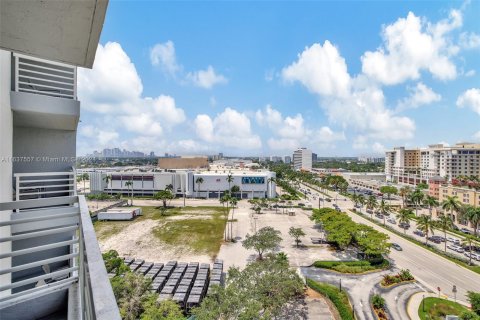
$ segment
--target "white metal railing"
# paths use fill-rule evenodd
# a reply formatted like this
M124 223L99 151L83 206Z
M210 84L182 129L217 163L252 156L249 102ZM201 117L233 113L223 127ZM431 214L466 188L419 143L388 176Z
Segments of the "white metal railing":
M15 182L16 200L22 200L54 197L63 196L71 196L76 195L76 174L74 169L73 171L59 172L47 172L25 173L18 173L14 174Z
M37 58L14 53L14 90L20 92L25 92L63 98L77 100L76 72L76 67L69 65Z
M120 315L107 274L84 196L69 196L42 199L24 200L0 203L0 215L10 215L10 219L0 220L0 227L10 226L12 235L0 237L0 243L20 241L26 239L62 234L72 234L68 239L53 237L51 241L30 247L8 252L0 252L0 259L6 259L26 255L35 255L39 258L31 262L13 266L0 270L0 275L9 275L12 281L0 284L0 315L2 308L10 307L60 290L73 289L77 291L76 300L67 307L77 310L76 319L98 319L115 320L120 319ZM41 253L53 248L70 248L65 252L56 256L45 256ZM16 272L24 272L29 275L21 278L13 279L12 274ZM56 265L57 269L51 271L50 266Z

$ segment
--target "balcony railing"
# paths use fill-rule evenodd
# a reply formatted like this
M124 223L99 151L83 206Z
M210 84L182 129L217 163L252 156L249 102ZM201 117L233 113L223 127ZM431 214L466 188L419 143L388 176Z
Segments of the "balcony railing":
M14 54L14 90L18 92L25 92L63 98L76 100L77 93L76 82L76 67L69 65L18 54Z
M5 268L0 270L0 275L8 275L11 281L0 285L0 315L3 308L10 308L61 290L68 289L69 299L68 307L69 317L76 319L120 319L119 313L99 248L86 202L84 196L69 196L40 199L34 199L0 203L0 227L10 227L11 235L0 237L0 243L21 241L27 239L39 239L51 236L50 241L44 241L29 247L6 252L0 252L0 259L9 259L32 254L38 258L33 261ZM69 248L67 252L53 256L42 256L50 249ZM13 279L13 273L25 273L22 278ZM56 235L65 235L62 237L53 237Z
M15 182L15 192L16 190L15 199L18 200L23 200L43 198L48 198L62 196L71 196L76 195L76 176L75 169L71 171L61 172L48 172L26 173L18 173L14 174Z

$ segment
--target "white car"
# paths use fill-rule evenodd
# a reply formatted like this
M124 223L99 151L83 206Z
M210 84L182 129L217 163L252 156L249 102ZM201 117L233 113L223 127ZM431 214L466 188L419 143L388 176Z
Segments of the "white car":
M456 247L456 246L452 244L448 244L447 247L447 248L455 251Z
M454 243L456 239L452 237L447 237L447 241L453 243Z
M457 246L455 250L456 252L460 253L464 253L465 250L461 247Z

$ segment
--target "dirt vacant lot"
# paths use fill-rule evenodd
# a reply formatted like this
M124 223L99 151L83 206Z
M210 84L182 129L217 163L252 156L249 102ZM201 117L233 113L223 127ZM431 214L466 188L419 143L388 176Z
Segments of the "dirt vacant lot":
M131 221L95 221L95 228L102 252L113 249L118 251L120 255L125 255L158 262L171 260L209 262L213 260L219 252L222 242L225 223L224 208L211 206L195 207L177 207L168 209L162 214L160 208L152 206L142 206L143 215Z

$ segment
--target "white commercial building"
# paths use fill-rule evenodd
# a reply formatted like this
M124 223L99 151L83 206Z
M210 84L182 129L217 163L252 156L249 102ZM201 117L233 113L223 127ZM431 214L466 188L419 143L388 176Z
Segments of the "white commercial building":
M294 169L297 170L304 170L311 171L312 169L312 151L306 148L300 148L296 150L295 150L293 154L293 159Z
M103 192L111 194L121 193L126 195L132 192L135 195L152 195L161 190L165 190L170 184L173 189L173 193L178 196L210 198L218 198L222 196L226 190L235 186L239 187L238 197L245 198L273 198L276 196L275 189L275 182L271 179L275 177L275 173L268 171L259 171L237 170L217 172L208 171L200 172L181 170L157 172L113 172L92 170L89 174L91 192ZM230 174L233 181L228 182L227 178ZM130 180L133 185L128 185Z

